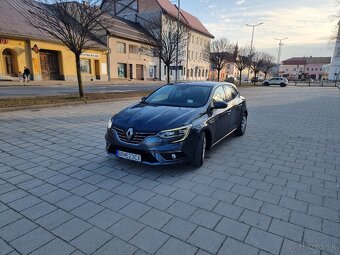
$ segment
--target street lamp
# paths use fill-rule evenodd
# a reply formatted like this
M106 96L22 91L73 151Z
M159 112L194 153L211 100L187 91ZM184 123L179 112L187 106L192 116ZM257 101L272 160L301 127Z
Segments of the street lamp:
M251 42L250 55L252 54L253 48L254 32L255 27L256 27L263 24L265 22L260 22L262 23L254 24L256 25L244 24L247 26L252 27L252 35ZM248 84L249 80L249 74L250 70L248 66L247 82Z
M279 38L274 38L274 39L279 41L279 48L277 60L277 64L280 65L281 50L281 48L284 44L283 45L282 41L288 39L288 37L284 37L286 38L277 39Z

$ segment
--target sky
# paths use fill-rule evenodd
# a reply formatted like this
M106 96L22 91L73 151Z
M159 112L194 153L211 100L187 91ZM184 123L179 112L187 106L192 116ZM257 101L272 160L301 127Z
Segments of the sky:
M337 33L339 18L334 17L340 14L340 0L245 0L181 0L181 8L189 12L200 19L209 31L217 38L225 37L231 42L235 43L238 42L239 46L250 46L252 29L244 24L249 24L253 25L262 22L265 23L255 28L254 37L254 45L255 49L269 53L277 58L279 43L273 38L289 38L283 42L282 50L281 61L291 57L308 56L320 57L321 56L332 56L334 51L334 38Z

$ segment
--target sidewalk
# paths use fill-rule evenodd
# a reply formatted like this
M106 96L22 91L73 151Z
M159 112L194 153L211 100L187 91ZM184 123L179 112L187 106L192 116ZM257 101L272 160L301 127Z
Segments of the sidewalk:
M83 85L86 86L90 86L111 85L163 85L167 83L164 81L152 81L138 80L112 79L109 81L83 81ZM15 86L78 86L78 85L77 81L64 81L60 80L46 81L31 81L27 83L22 83L18 81L1 81L0 79L0 87Z

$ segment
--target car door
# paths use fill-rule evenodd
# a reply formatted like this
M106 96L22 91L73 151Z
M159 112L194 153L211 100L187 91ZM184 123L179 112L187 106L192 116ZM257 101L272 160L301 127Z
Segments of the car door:
M224 89L226 94L226 100L231 111L230 116L230 123L231 129L230 131L238 127L240 122L242 107L239 107L239 103L242 106L242 101L238 100L238 92L233 86L229 85L224 85Z
M230 122L230 118L231 110L229 105L227 108L223 109L213 109L211 118L209 120L209 124L213 126L214 133L213 136L213 142L215 143L217 142L229 133L231 129ZM213 102L220 102L218 101L226 102L225 93L223 87L224 86L220 86L215 89L212 99Z

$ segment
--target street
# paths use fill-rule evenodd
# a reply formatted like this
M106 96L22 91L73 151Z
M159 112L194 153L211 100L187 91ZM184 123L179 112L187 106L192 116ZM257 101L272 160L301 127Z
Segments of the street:
M144 254L199 255L253 255L287 255L340 254L340 90L336 88L306 87L288 87L284 88L276 87L240 88L241 95L246 97L249 111L248 126L245 136L239 137L231 136L210 151L202 168L194 169L187 165L168 167L152 167L108 157L105 151L104 135L109 117L134 101L129 100L105 103L0 113L0 254L55 254L140 255ZM76 92L76 88L39 88L28 88L32 92L21 90L24 95L36 94ZM125 86L88 87L86 91L126 90ZM15 89L0 89L2 95L16 94ZM129 86L128 90L143 89L147 87Z
M25 86L0 86L0 98L16 97L31 96L46 96L61 95L78 94L79 90L77 86L71 86L69 85L65 86L61 85L51 86L52 85L46 86L34 86L29 85ZM110 93L114 92L119 93L119 92L140 91L152 91L160 87L160 85L149 85L145 84L141 85L133 85L90 85L84 86L85 93Z

